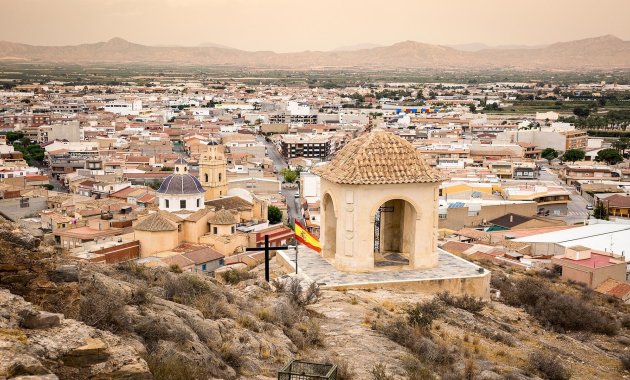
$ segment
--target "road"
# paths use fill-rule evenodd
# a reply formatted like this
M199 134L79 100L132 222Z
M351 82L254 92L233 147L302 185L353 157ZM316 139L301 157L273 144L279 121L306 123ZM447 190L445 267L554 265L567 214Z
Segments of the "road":
M289 189L282 187L281 192L282 196L285 198L287 206L287 210L290 221L296 219L303 223L304 222L299 199L295 196L300 192L296 189ZM277 175L278 180L283 181L282 175L280 174L281 170L289 166L272 142L268 142L263 136L257 136L257 141L263 142L265 144L268 157L272 159L274 167L278 174Z
M570 192L570 197L571 201L568 205L567 215L562 219L568 224L573 224L586 221L585 220L589 217L590 211L585 208L590 203L578 193L575 187L568 185L560 179L558 177L554 172L547 170L541 170L540 173L539 180L553 182L567 191Z

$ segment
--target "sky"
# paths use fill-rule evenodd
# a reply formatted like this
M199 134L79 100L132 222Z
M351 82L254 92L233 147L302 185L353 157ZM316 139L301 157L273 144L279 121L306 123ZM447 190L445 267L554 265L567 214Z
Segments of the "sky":
M611 34L630 41L630 25L627 18L630 13L630 0L501 0L289 0L0 0L0 40L38 45L71 45L103 41L118 37L140 44L192 46L210 43L246 50L270 50L278 52L313 50L330 50L340 47L367 43L385 45L407 40L446 45L476 43L492 45L539 45Z

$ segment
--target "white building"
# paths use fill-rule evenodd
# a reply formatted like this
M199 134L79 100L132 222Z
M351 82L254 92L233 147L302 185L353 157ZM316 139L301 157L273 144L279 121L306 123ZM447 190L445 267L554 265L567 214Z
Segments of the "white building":
M157 196L160 210L175 212L183 210L191 211L195 212L205 207L204 200L205 191L199 180L188 172L188 165L186 161L180 158L175 163L175 173L165 178L157 192Z

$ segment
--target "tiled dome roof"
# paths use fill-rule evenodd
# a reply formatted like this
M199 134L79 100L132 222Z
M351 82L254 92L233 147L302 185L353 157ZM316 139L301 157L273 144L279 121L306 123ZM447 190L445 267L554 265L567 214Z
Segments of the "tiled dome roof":
M209 219L209 224L226 225L237 224L237 220L234 214L228 210L222 209L218 211Z
M135 230L144 231L156 232L165 231L174 231L178 229L177 224L167 218L160 213L154 213L141 220L134 228Z
M205 191L197 178L189 174L174 174L165 178L157 192L163 194L195 194L204 193Z
M381 129L376 129L370 133L354 139L339 151L330 163L314 168L312 172L334 183L360 185L369 184L433 183L442 181L438 172L427 164L418 151L412 144L392 133L387 132Z

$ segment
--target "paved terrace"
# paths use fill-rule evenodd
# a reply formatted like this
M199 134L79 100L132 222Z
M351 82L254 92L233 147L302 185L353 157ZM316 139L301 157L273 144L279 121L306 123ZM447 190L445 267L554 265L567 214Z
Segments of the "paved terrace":
M438 267L429 269L403 270L380 271L367 273L349 273L340 271L314 251L304 246L298 246L298 272L325 288L347 285L353 285L379 283L387 283L414 282L432 280L481 277L487 275L488 271L479 272L479 266L439 249L438 248L439 262ZM295 250L277 251L277 254L283 256L284 260L292 265L293 270L295 270Z

